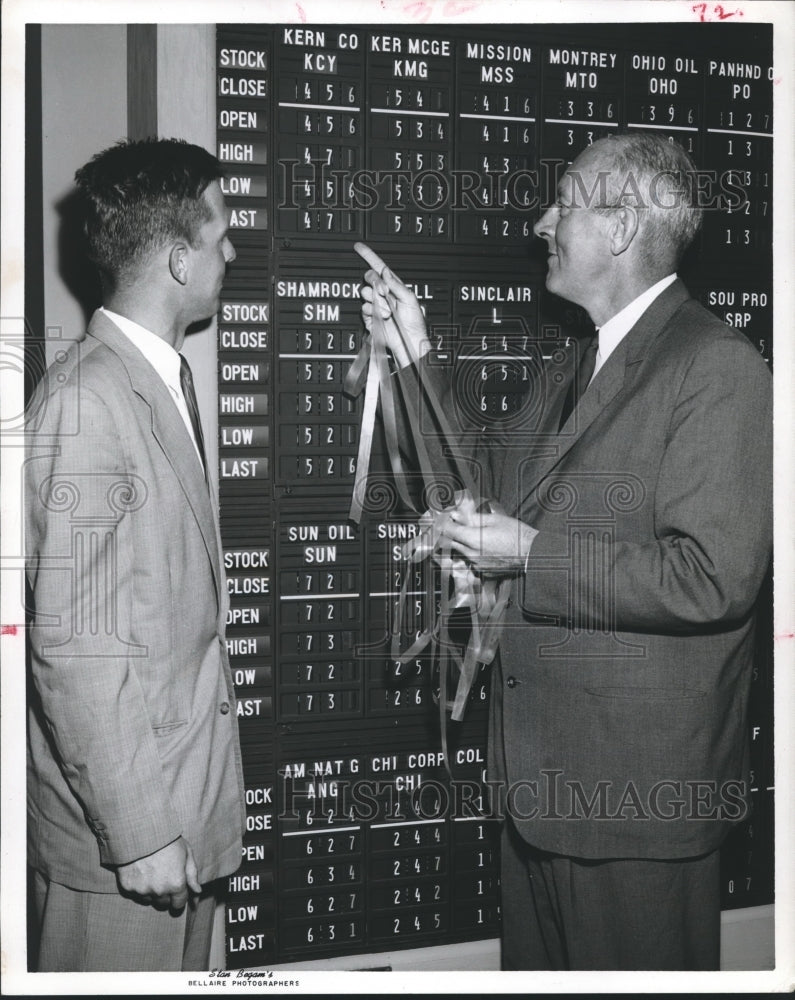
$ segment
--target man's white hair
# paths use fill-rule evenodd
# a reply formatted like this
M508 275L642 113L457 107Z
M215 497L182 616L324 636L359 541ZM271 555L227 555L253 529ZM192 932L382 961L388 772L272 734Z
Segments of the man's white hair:
M631 205L640 210L644 219L642 238L649 251L657 257L671 255L676 265L697 234L701 226L703 211L698 202L698 189L695 164L680 144L657 135L642 133L613 135L599 141L592 147L611 159L611 168L606 174L606 206L595 205L593 210L606 212L621 205Z

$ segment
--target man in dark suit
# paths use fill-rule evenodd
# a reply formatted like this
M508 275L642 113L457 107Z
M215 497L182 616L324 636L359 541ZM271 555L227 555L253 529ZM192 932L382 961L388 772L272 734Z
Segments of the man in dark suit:
M718 849L731 824L746 817L748 805L747 703L754 644L754 606L770 557L772 528L771 379L763 360L745 337L726 326L693 300L674 272L700 225L692 164L681 148L657 136L627 135L600 140L577 157L559 184L557 199L534 228L549 246L547 289L586 308L599 332L572 379L546 383L542 423L524 436L522 449L480 454L486 482L506 512L452 514L444 534L479 573L515 575L514 602L508 611L493 674L489 753L491 778L502 787L506 818L502 842L503 967L518 969L716 969L719 963L720 926ZM392 317L390 343L407 392L416 391L415 372L438 382L438 369L421 360L428 347L421 313L411 292L371 254L362 314Z
M28 836L39 932L39 971L171 970L207 968L215 903L212 883L239 867L245 813L235 702L225 643L227 599L214 500L208 485L201 427L190 370L179 353L188 327L215 314L227 262L234 260L217 159L201 148L172 139L122 143L98 155L76 174L84 204L88 247L102 277L104 305L93 316L85 338L43 379L30 409L25 501L29 583L36 611L30 634L32 678L28 749Z

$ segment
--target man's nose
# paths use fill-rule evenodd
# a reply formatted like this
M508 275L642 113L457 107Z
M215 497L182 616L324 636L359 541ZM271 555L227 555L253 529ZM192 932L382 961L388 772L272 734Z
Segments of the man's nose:
M557 219L557 207L552 204L533 227L534 234L538 237L542 238L553 236Z
M236 258L236 252L233 245L227 237L226 244L225 261L227 264L233 262Z

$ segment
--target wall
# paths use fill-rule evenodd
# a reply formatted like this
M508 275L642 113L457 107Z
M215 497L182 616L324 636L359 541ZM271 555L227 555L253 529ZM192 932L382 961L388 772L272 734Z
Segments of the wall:
M73 173L95 153L126 135L127 108L126 63L126 27L122 25L83 26L79 25L44 25L42 31L42 162L44 294L46 328L61 328L65 338L79 338L85 329L86 311L100 303L90 295L97 290L86 274L65 274L59 243L62 239L62 215L58 207L73 188ZM86 299L82 304L75 291ZM56 349L50 342L49 354Z

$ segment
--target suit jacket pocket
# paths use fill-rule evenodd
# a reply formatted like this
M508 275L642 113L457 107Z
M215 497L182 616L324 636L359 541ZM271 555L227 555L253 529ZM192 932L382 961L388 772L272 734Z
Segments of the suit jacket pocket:
M157 750L161 758L167 757L181 741L187 732L189 724L188 720L182 720L180 721L170 722L152 726L152 730L155 737Z
M645 702L652 701L674 701L698 699L706 697L706 692L696 689L681 690L677 689L617 686L600 686L584 688L589 695L600 698L637 700Z
M572 740L576 742L584 766L593 770L595 777L633 783L638 788L660 780L699 780L712 777L710 734L716 726L714 701L699 690L668 689L657 687L595 686L585 690L585 698L579 703L583 714Z

